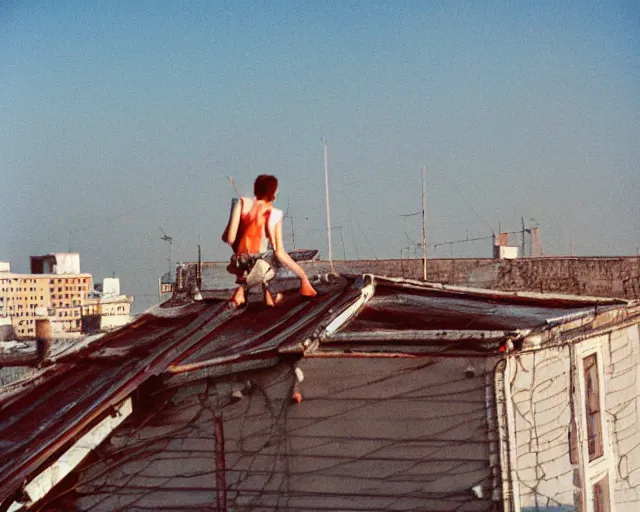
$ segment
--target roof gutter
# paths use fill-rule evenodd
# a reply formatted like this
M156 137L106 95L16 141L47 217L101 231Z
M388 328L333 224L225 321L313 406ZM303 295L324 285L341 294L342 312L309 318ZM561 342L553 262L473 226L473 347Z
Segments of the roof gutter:
M531 333L530 329L507 331L459 330L414 330L392 329L380 329L375 331L355 332L344 332L336 333L322 340L326 343L360 342L377 343L392 341L397 342L410 342L417 343L439 341L447 342L470 341L493 341L505 339L520 339Z

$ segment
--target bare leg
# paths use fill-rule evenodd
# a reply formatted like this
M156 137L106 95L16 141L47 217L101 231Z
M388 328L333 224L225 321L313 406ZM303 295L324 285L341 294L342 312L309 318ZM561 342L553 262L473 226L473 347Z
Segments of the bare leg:
M284 250L276 252L276 255L280 262L282 263L295 273L301 279L300 294L307 297L313 297L317 295L317 291L313 287L304 271Z
M301 279L300 294L307 297L313 297L317 295L317 291L315 290L306 276L305 275L305 279Z
M232 303L236 305L236 306L240 306L246 302L246 298L245 291L243 286L239 286L230 301Z
M282 302L282 294L278 292L274 295L269 288L269 283L263 283L262 288L264 291L264 302L267 306L272 307L276 306Z
M282 293L276 292L275 297L265 285L264 290L264 296L265 304L270 307L276 306L282 302L283 298Z

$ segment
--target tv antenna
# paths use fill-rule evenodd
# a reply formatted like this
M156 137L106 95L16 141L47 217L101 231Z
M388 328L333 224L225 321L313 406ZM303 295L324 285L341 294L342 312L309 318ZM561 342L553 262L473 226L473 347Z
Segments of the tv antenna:
M335 274L335 271L333 263L332 252L331 224L330 211L328 173L328 147L326 139L323 136L322 138L324 149L324 160L325 182L326 207L327 223L328 249L328 253L331 272Z
M427 256L425 210L425 183L426 165L422 170L422 182L421 191L422 193L421 210L417 212L408 214L403 214L399 215L406 221L407 217L421 215L422 233L422 243L417 243L409 237L406 228L406 222L405 223L405 235L411 245L406 248L401 248L401 260L402 258L402 251L406 249L410 258L410 250L412 245L416 253L418 247L422 247L423 257L423 280L427 281Z
M287 202L287 208L284 217L290 219L291 223L291 232L293 249L295 250L296 249L295 240L294 221L294 217L289 215L289 211L290 201L288 197Z
M341 225L339 226L333 226L332 229L339 230L340 236L341 241L343 250L343 260L346 261L346 251L344 241L343 233L342 231L343 227Z
M166 241L169 243L169 254L168 261L169 267L169 271L168 276L170 281L171 279L171 272L172 268L171 264L172 248L172 237L168 236L163 230L160 226L159 228L163 235L160 239Z
M229 176L227 176L227 180L229 181L235 192L237 197L240 197L240 195L236 187L233 177Z

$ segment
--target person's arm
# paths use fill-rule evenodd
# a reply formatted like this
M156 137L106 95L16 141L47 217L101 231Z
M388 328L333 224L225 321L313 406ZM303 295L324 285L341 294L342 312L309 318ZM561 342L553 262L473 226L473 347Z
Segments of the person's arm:
M269 230L269 237L274 250L275 254L279 261L291 270L304 282L308 282L308 277L304 271L290 256L286 251L283 244L282 227L282 220L279 220L274 227Z
M239 227L242 210L242 197L236 203L224 233L223 240L231 246L235 243Z

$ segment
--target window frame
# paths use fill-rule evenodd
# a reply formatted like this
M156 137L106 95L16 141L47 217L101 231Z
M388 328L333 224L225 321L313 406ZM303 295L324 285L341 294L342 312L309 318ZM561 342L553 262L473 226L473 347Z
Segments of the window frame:
M584 383L583 392L583 397L585 412L585 423L587 439L588 459L590 463L604 456L603 429L603 401L601 395L601 388L600 383L602 379L602 373L600 369L600 357L596 351L582 358L582 370Z
M611 512L611 502L609 480L609 475L607 474L592 484L592 502L593 512Z
M606 370L610 362L608 358L608 349L610 342L610 333L598 336L575 343L574 366L576 387L574 396L576 420L579 441L578 448L582 477L582 501L585 512L597 512L594 503L596 489L606 477L607 488L610 492L609 482L615 482L615 454L610 443L606 403L606 383L607 377ZM601 453L590 455L589 444L589 417L588 390L589 380L586 372L593 368L597 373L599 426ZM612 496L609 491L606 512L615 512L615 505L612 501ZM594 363L592 367L586 367L585 363L589 363L590 357L594 357Z

